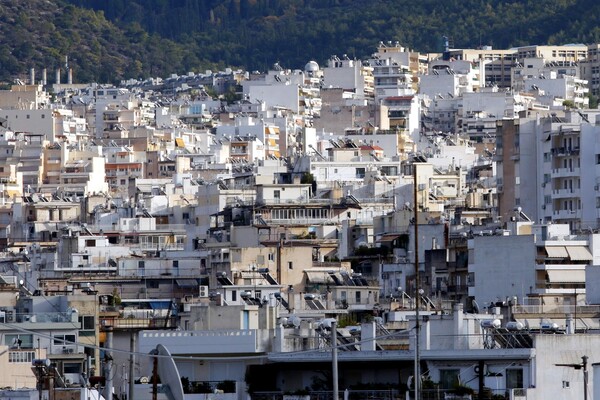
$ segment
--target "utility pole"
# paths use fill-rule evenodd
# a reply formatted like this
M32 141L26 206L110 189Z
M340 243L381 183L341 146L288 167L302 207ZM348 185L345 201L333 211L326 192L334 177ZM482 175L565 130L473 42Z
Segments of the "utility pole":
M561 366L570 367L576 370L582 369L583 373L583 399L586 400L588 399L587 393L588 385L588 374L587 367L589 356L585 355L581 357L582 361L581 363L567 364L555 364L555 366Z
M418 199L417 164L413 163L414 196L413 201L414 225L414 242L415 278L415 351L414 380L415 398L416 400L420 400L420 318L419 312L420 304L420 282L419 259L419 245L418 222L418 206L417 201Z
M337 333L337 322L332 320L331 327L330 336L330 340L332 348L332 370L333 396L333 400L339 400L338 375L338 364Z
M153 363L152 384L152 400L157 400L158 396L158 353L155 353L153 359Z
M114 373L113 368L113 359L112 355L113 341L113 328L114 327L110 326L105 327L106 337L106 341L105 362L106 360L105 369L105 379L106 383L105 388L105 400L113 400L113 377Z
M129 371L128 394L128 400L134 400L134 369L135 363L136 341L136 331L131 329L130 346L130 358Z

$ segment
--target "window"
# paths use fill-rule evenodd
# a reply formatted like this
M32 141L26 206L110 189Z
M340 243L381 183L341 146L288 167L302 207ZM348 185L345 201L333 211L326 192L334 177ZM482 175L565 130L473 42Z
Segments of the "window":
M292 261L288 261L288 269L291 270L293 269L293 263Z
M177 260L173 260L173 268L178 268L179 266L179 261Z
M274 190L274 199L276 200L280 200L280 190Z
M459 382L459 377L460 369L441 369L440 372L440 386L444 389L451 389L455 387Z
M364 178L365 176L365 168L356 168L356 178Z
M63 365L63 373L68 374L80 374L82 371L82 364L80 363L69 363L65 362Z
M83 337L84 336L95 336L95 317L93 316L79 316L79 323L81 324L81 328L79 332L79 336Z
M138 261L138 268L140 269L144 269L145 267L145 261Z
M268 260L270 261L274 261L274 253L269 253L268 256Z
M361 293L360 291L356 291L355 294L355 302L359 304L360 304L361 300Z
M54 335L53 340L53 344L56 345L67 345L76 343L76 336L71 334L66 334L68 335Z
M6 334L5 337L4 344L11 349L33 349L33 335L23 334Z
M523 382L523 370L514 368L512 369L506 369L506 389L522 388L524 387Z

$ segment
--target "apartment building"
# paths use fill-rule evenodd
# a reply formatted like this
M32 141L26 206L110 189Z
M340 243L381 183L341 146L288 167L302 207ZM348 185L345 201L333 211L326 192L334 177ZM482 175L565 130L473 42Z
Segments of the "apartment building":
M586 59L579 62L581 73L581 78L588 82L590 93L596 96L600 95L600 44L591 44L587 46L587 55Z
M323 68L323 88L337 88L349 91L354 92L359 99L368 98L373 97L374 89L373 67L367 65L360 60L354 60L345 55L340 58L334 55L327 60L327 66Z

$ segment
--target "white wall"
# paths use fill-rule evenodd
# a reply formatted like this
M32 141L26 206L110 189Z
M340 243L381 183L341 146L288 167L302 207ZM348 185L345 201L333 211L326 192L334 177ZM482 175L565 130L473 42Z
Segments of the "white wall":
M479 306L483 307L499 299L503 300L507 297L518 296L518 302L522 303L524 298L530 291L530 286L535 288L535 259L536 251L533 235L515 235L511 236L477 236L469 241L469 262L468 269L469 273L474 273L473 286L469 288L469 295L474 296Z

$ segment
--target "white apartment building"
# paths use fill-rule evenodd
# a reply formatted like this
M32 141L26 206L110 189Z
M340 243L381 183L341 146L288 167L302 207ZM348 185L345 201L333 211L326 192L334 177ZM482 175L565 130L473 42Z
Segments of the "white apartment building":
M600 129L596 123L597 113L580 114L575 112L565 114L564 118L555 116L544 119L541 126L537 132L537 150L538 164L537 181L541 183L543 198L541 214L545 220L570 224L571 229L580 229L597 228L599 224L600 212L598 197L600 181L600 172L596 168L585 167L597 165L600 152L600 148L596 140Z
M579 62L581 74L581 78L588 81L590 92L596 96L600 95L600 44L589 44L587 51L587 59Z
M420 110L421 104L419 98L415 95L387 96L380 99L378 104L379 108L377 123L382 131L389 131L406 134L411 142L417 142L420 136L420 120L421 114Z
M366 65L360 60L356 60L350 59L347 55L343 55L342 58L332 55L327 62L327 66L323 68L323 88L340 88L346 90L352 91L356 94L358 98L372 97L374 92L373 67Z
M10 90L0 90L0 109L5 110L36 110L45 108L50 105L50 95L44 90L42 85L12 85Z
M462 93L480 90L480 71L474 68L471 62L460 60L449 61L439 60L434 60L429 63L429 70L427 75L420 76L419 89L419 93L433 98L437 95L448 96L452 97L461 95Z
M592 264L599 256L594 245L600 240L597 234L590 234L583 236L571 235L567 224L549 224L547 225L530 225L527 234L496 236L476 236L469 240L469 263L468 267L470 279L469 295L482 307L514 297L518 304L532 303L541 304L553 304L557 297L560 304L573 304L576 293L579 301L584 302L586 289L586 267ZM531 320L530 327L535 328L536 321Z
M525 109L525 105L510 92L495 88L491 88L480 92L464 93L458 107L457 126L457 131L468 137L478 143L493 143L496 129L496 121L507 118L515 118L518 114L518 112Z
M261 156L260 152L262 151L262 158L275 157L279 157L284 154L286 149L280 145L284 141L282 137L282 130L275 124L266 122L262 119L259 120L248 116L236 117L235 125L222 125L217 127L216 132L216 138L221 139L228 138L230 144L229 153L229 158L243 158L250 162ZM250 136L256 138L256 154L251 154L247 153L233 154L231 153L241 151L243 147L235 145L231 147L234 142L243 142L242 138ZM245 152L250 151L247 146ZM258 146L259 142L263 146ZM284 136L286 131L283 131Z

